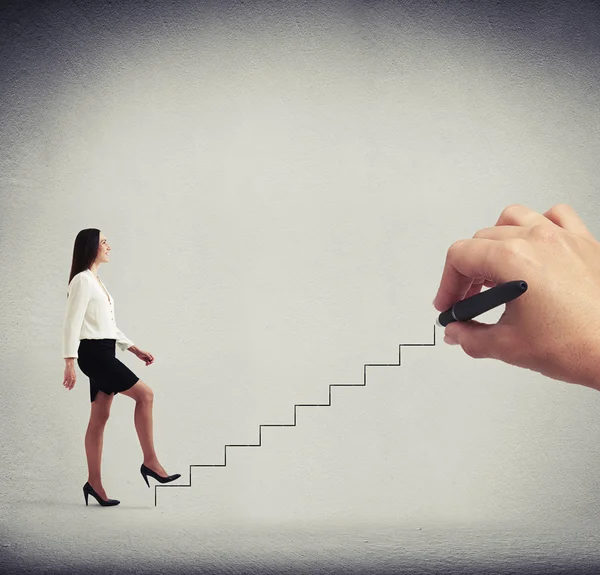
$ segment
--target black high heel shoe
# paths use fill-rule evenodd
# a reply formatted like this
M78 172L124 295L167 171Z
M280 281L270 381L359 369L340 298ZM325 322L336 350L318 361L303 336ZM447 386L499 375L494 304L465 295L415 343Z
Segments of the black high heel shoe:
M121 502L119 500L111 499L103 500L98 494L87 481L83 487L84 499L85 497L86 507L88 504L88 495L92 495L97 501L101 506L112 506L117 505Z
M142 463L140 470L141 473L149 488L150 487L147 476L149 475L161 483L167 483L173 481L181 476L180 474L176 474L163 477L159 475L155 472L143 464Z

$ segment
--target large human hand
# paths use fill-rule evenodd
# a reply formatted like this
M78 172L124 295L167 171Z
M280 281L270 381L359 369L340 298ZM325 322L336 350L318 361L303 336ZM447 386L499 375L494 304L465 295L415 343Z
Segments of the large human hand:
M535 371L553 379L600 389L600 249L600 245L570 205L559 204L542 214L516 203L504 209L495 226L477 231L471 239L457 241L450 246L438 290L433 305L440 312L450 308L454 303L480 292L483 286L490 287L511 280L525 280L529 286L527 292L507 304L501 318L493 325L472 320L447 324L444 335L462 347L465 353L474 358L492 358Z

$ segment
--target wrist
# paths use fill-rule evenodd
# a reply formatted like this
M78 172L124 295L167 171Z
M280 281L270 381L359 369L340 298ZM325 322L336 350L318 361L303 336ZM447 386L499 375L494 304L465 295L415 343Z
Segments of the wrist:
M127 351L131 352L135 354L140 350L134 345L133 345L128 348L127 347Z

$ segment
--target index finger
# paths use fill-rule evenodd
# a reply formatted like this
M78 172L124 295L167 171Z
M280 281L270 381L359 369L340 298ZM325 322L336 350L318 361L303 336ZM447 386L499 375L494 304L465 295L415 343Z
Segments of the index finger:
M497 284L507 281L507 275L496 268L496 262L502 261L502 243L488 238L473 238L465 240L459 240L451 245L448 250L439 288L433 302L434 307L439 311L444 311L463 299L470 289L474 280L490 280Z

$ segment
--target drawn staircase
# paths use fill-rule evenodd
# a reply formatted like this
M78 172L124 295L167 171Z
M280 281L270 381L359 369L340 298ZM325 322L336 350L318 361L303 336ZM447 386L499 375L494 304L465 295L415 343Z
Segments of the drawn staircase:
M262 429L269 427L295 427L296 423L297 407L331 407L331 389L334 387L346 387L367 386L367 367L397 367L401 366L401 357L402 347L415 346L436 346L436 324L433 325L433 343L407 343L399 345L399 350L398 363L394 364L364 364L363 369L363 383L329 384L329 399L328 403L320 404L295 404L293 423L285 424L263 424L259 425L258 444L229 444L224 446L224 459L223 463L215 464L189 464L189 482L185 484L155 484L154 489L154 503L157 507L157 490L160 488L190 488L192 485L192 467L209 468L226 467L227 463L227 448L261 447L262 443Z

